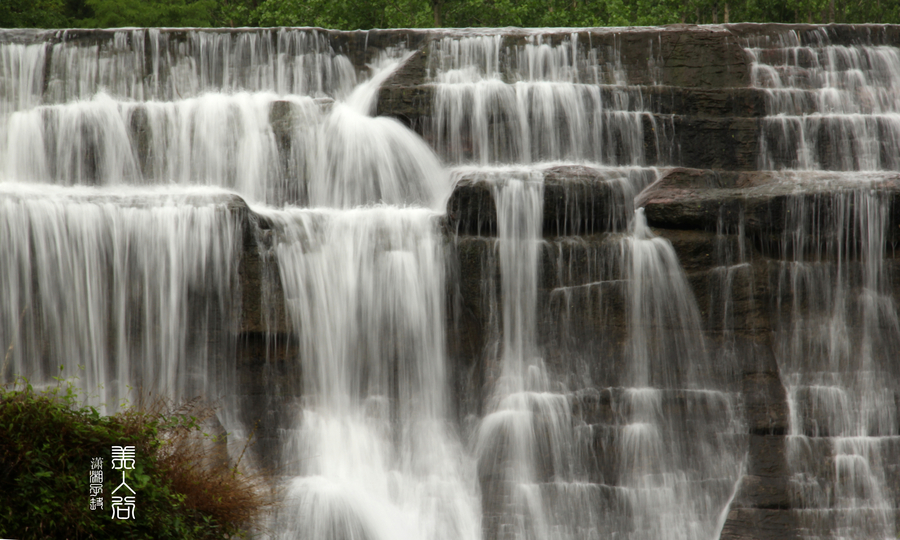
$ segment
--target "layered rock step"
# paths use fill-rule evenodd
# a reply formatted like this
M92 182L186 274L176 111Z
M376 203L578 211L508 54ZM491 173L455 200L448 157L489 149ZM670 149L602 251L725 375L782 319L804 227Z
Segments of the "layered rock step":
M600 168L593 165L560 165L534 168L542 185L542 231L545 238L590 235L624 230L633 211L633 198L646 186L657 180L658 170L645 168ZM457 170L455 186L447 206L447 228L459 236L497 236L497 214L495 200L496 187L505 175L515 174L515 167L509 171L473 168Z
M738 333L745 349L741 357L743 403L750 436L747 472L738 489L722 537L794 537L812 511L797 502L788 462L788 405L781 370L773 355L774 344L766 337L790 312L794 290L778 284L782 273L800 256L827 267L839 258L851 257L845 264L848 278L864 288L867 265L861 244L882 253L888 268L896 268L891 257L895 240L897 178L895 173L836 173L820 172L774 173L672 169L660 171L660 180L644 191L636 201L655 233L669 240L678 254L715 344L719 332ZM623 232L607 222L579 229L593 234L564 238L545 217L543 228L546 239L541 258L539 305L551 304L561 318L540 327L547 336L564 328L570 338L582 324L577 351L600 353L614 367L626 337L614 329L626 329L627 284L620 267L612 263L621 252ZM456 242L463 279L462 296L474 299L464 303L462 324L474 330L480 324L464 321L483 310L483 284L497 279L496 268L484 263L494 250L495 216L491 183L464 178L451 198L450 208L475 208L470 215L449 211L450 230L482 237L460 236ZM559 179L560 169L547 169L543 179L550 187L543 195L551 216L559 213L553 205L566 199L546 195L568 187L597 206L615 196L603 182L583 182L584 168L574 169L571 187ZM873 237L881 244L870 245L869 238L861 238L868 219L884 220L884 234ZM563 360L572 361L565 348L566 338L550 338ZM593 380L612 380L619 368L592 372ZM832 219L838 219L853 231L837 234ZM596 426L590 432L610 434L622 428ZM860 510L814 510L860 516ZM823 458L823 471L834 471L833 463ZM613 455L617 451L600 448L595 455ZM815 422L816 414L801 414L807 423ZM545 359L553 370L553 352ZM834 251L839 243L846 251Z
M494 40L480 47L496 52L495 71L466 82L434 76L437 68L455 67L441 41L435 39L405 63L380 91L378 113L395 116L430 141L442 152L446 151L449 103L477 108L471 85L495 85L490 99L500 103L504 92L520 96L518 113L513 105L506 113L491 118L485 129L495 130L495 138L505 129L515 131L524 116L563 127L576 121L570 106L552 84L563 81L573 84L575 93L590 97L579 114L595 117L608 128L603 141L608 148L600 161L628 165L628 154L621 146L642 146L644 164L737 170L808 166L821 162L837 168L876 162L891 169L896 149L896 106L891 104L890 60L883 46L897 43L896 28L883 28L875 34L866 27L821 28L812 26L726 25L722 27L638 29L611 35L599 30L543 34L539 37L508 35L469 39ZM848 65L863 72L871 85L885 78L884 95L853 98L850 82L841 103L862 103L853 110L836 110L829 102L830 80L836 80ZM530 81L543 81L543 92L556 95L552 107L538 112L521 103L537 91ZM547 70L547 58L569 48L572 58L565 72ZM450 141L466 153L480 143L464 130L462 139ZM639 135L616 131L616 125L629 116ZM861 43L869 44L862 54L850 47ZM853 159L852 153L866 154Z

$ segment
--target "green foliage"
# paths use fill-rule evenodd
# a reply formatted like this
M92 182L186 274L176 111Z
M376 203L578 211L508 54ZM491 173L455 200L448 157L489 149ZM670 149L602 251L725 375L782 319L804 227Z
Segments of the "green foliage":
M213 15L218 3L216 0L86 0L86 4L95 16L84 20L80 26L106 28L129 26L148 27L209 27L215 23Z
M376 0L365 2L354 0L265 0L251 12L252 24L264 27L273 26L317 26L349 30L375 28L424 27L431 26L432 18L430 11L430 4L422 0Z
M461 27L551 27L653 25L680 23L704 24L729 22L828 23L900 23L900 0L553 0L0 0L0 27L34 27L45 28L78 27L167 26L171 27L312 26L348 30L376 28Z
M189 539L212 538L241 534L240 523L216 520L209 512L199 512L188 494L174 486L169 477L178 475L177 467L185 468L185 462L171 457L176 454L167 449L172 431L197 432L197 417L186 415L164 415L133 410L110 417L103 416L93 407L82 407L73 386L69 383L39 392L24 380L15 387L0 390L0 529L4 536L19 538L170 538ZM127 484L136 491L135 518L130 520L112 519L110 493L122 482L121 473L111 468L111 450L112 446L134 445L136 450L135 469L127 471ZM103 481L104 508L91 511L89 506L91 458L103 457Z
M66 6L63 0L1 0L0 5L0 28L22 28L26 27L41 28L56 28L65 27L71 20L66 13Z

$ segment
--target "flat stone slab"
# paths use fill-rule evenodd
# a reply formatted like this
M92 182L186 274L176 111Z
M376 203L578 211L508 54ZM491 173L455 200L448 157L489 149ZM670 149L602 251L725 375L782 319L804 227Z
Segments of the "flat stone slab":
M747 233L774 235L782 234L796 224L790 213L796 208L804 208L809 215L828 215L837 204L846 204L848 210L860 202L862 196L873 194L887 205L889 225L898 223L900 216L900 172L766 171L741 172L676 168L665 173L659 182L650 187L637 198L635 205L643 208L648 224L653 227L672 229L695 229L713 231L723 228L733 233L743 226ZM886 240L892 240L900 236L890 225Z

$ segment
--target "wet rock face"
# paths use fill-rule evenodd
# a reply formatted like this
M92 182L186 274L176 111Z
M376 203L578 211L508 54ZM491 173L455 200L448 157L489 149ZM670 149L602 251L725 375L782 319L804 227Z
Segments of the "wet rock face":
M796 539L811 529L809 515L835 511L817 507L797 486L797 446L790 446L795 427L825 463L814 467L825 483L834 481L835 456L824 449L843 425L823 418L822 400L803 380L803 369L818 369L794 360L788 346L799 322L834 311L817 298L839 290L849 298L845 326L864 336L875 327L890 335L889 321L867 321L862 292L874 286L899 301L900 267L894 255L900 236L900 175L891 171L761 171L761 144L770 107L768 91L755 86L746 43L775 42L787 29L781 26L733 25L713 28L639 29L615 35L600 31L578 33L578 42L595 46L614 40L622 62L646 112L643 129L644 162L661 168L627 170L581 165L545 165L533 179L542 183L542 245L538 256L537 339L547 370L566 384L573 421L579 426L578 444L592 458L583 462L589 485L613 486L621 476L623 405L628 376L631 294L624 244L636 208L640 208L653 234L671 244L692 293L702 322L707 352L714 360L705 379L736 395L741 431L727 434L746 452L743 475L736 485L709 492L729 503L722 520L722 539ZM461 168L443 220L448 264L447 329L454 408L460 421L483 415L496 376L502 317L498 309L502 279L498 247L497 174ZM378 114L394 117L435 145L439 135L433 130L436 86L429 80L428 68L437 32L418 42L422 45L385 84L378 95ZM699 425L729 431L715 411L718 405L687 393L670 392L659 401L671 433L696 433ZM282 364L261 363L265 355L253 351L262 327L253 292L245 295L245 351L257 371ZM272 436L280 426L272 396L260 407L253 385L248 385L248 416L270 411L265 430ZM260 287L253 274L263 267L249 242L242 267L247 291ZM858 43L868 28L833 27L827 33L836 45ZM822 289L797 288L798 269L805 264L820 274ZM488 506L496 503L498 485L486 472L481 479ZM885 28L877 43L900 44L896 28ZM289 134L288 105L278 105L273 112ZM494 531L500 518L487 509L485 530ZM792 428L791 403L805 418ZM548 43L570 39L571 35L544 35ZM504 43L525 39L513 32L503 38ZM814 27L798 27L798 33L820 31ZM687 377L673 367L671 378ZM803 349L813 358L815 344ZM601 98L615 98L604 88Z
M704 170L679 168L668 171L657 184L643 192L635 202L637 206L644 207L648 222L653 227L675 229L714 230L718 227L729 229L744 227L749 234L777 236L789 232L792 225L789 214L790 206L802 208L811 213L831 214L841 199L864 186L886 202L891 220L900 215L898 196L900 192L900 173L890 171L880 172L798 172ZM893 243L896 233L889 227L885 240Z
M542 34L542 41L552 45L568 40L608 55L600 61L599 70L578 69L579 82L607 84L622 84L613 80L613 70L627 74L627 83L632 90L631 101L642 105L647 112L644 144L647 164L668 165L673 164L701 169L754 170L758 165L761 118L767 114L767 89L753 86L751 59L745 49L751 40L776 42L785 32L795 28L777 25L728 25L713 27L676 25L664 28L638 28L625 31L597 29L572 33ZM429 65L437 51L433 40L415 54L381 89L377 107L378 113L396 117L431 142L440 138L434 127L436 111L431 108L436 90ZM871 40L869 30L863 27L843 27L828 34L835 44L850 44ZM514 46L526 42L526 36L512 32L503 36L500 47ZM599 91L606 104L616 99L610 86ZM893 31L888 31L875 38L880 42L893 43ZM653 136L663 132L668 140L664 149ZM816 27L795 27L799 33L816 31ZM514 81L517 74L503 72L504 79ZM608 70L603 62L615 63Z
M599 172L579 166L543 170L543 235L539 287L539 334L548 368L568 382L590 378L598 387L576 389L571 397L573 412L591 434L591 481L603 484L615 477L616 388L627 369L629 290L625 271L614 262L623 253L620 239L635 208L642 208L648 225L674 248L703 318L707 344L723 372L711 373L740 396L746 466L722 523L721 538L795 538L841 530L864 535L869 526L852 525L861 509L831 507L805 492L797 474L808 474L829 486L842 457L823 450L848 431L849 416L838 421L805 371L826 370L821 360L836 355L809 343L792 352L791 340L817 340L800 328L837 309L828 298L837 293L849 303L838 325L854 335L895 334L891 314L866 319L866 297L874 292L895 312L898 303L896 247L900 238L900 177L892 170L866 170L861 160L841 157L841 137L851 133L843 126L807 142L817 166L804 171L779 171L788 161L765 161L766 146L781 135L767 117L773 110L772 93L754 84L754 58L746 51L758 47L759 63L781 63L778 41L786 28L772 25L731 25L714 30L683 28L622 34L617 43L631 83L640 85L641 100L655 126L667 126L671 152L653 151L654 139L645 137L646 163L680 167L663 169L633 201L612 189ZM455 294L468 318L464 328L488 328L485 291L499 287L496 267L484 262L495 257L497 230L494 184L471 174L461 176L448 205L447 228L467 257ZM379 112L401 116L405 123L431 141L433 85L413 82L425 61L419 58L380 93ZM832 53L853 55L853 43L867 43L870 28L838 27L827 31ZM886 28L873 38L880 45L898 46L897 28ZM894 382L893 368L876 353L871 361ZM483 374L490 366L479 361L465 372ZM637 57L660 57L655 72ZM486 332L480 332L473 350L485 351ZM823 33L818 27L797 27L796 34ZM802 456L798 445L808 445L815 457ZM874 134L891 131L878 119ZM476 334L458 327L458 336L469 339ZM839 380L847 375L838 368L828 379ZM803 287L797 279L812 279L817 285ZM886 505L895 509L898 500L889 494ZM884 404L895 415L895 397ZM893 478L893 468L885 467L883 479ZM603 35L591 34L592 45L603 41ZM880 163L891 163L882 150Z
M586 166L560 165L547 168L540 172L543 189L543 234L547 238L591 235L606 232L622 231L626 228L629 217L633 212L633 201L637 188L654 182L656 175L652 170L602 170ZM497 215L494 199L496 180L474 172L459 177L447 207L447 225L450 231L463 236L497 236Z

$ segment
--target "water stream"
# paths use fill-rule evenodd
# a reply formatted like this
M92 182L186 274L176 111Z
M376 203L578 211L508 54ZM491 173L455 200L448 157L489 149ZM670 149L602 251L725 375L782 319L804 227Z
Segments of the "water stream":
M888 477L889 457L900 436L895 404L898 375L892 353L900 342L900 323L887 280L883 246L889 220L886 196L870 185L877 176L849 172L900 170L900 92L900 52L896 47L864 45L833 45L825 31L786 32L777 39L747 49L752 63L753 84L766 89L767 115L760 140L761 167L843 171L821 175L820 182L841 186L835 196L796 197L786 209L787 226L781 242L785 262L774 269L778 316L777 355L788 395L791 417L787 448L792 477L792 498L801 511L801 527L808 538L895 538L897 533Z

